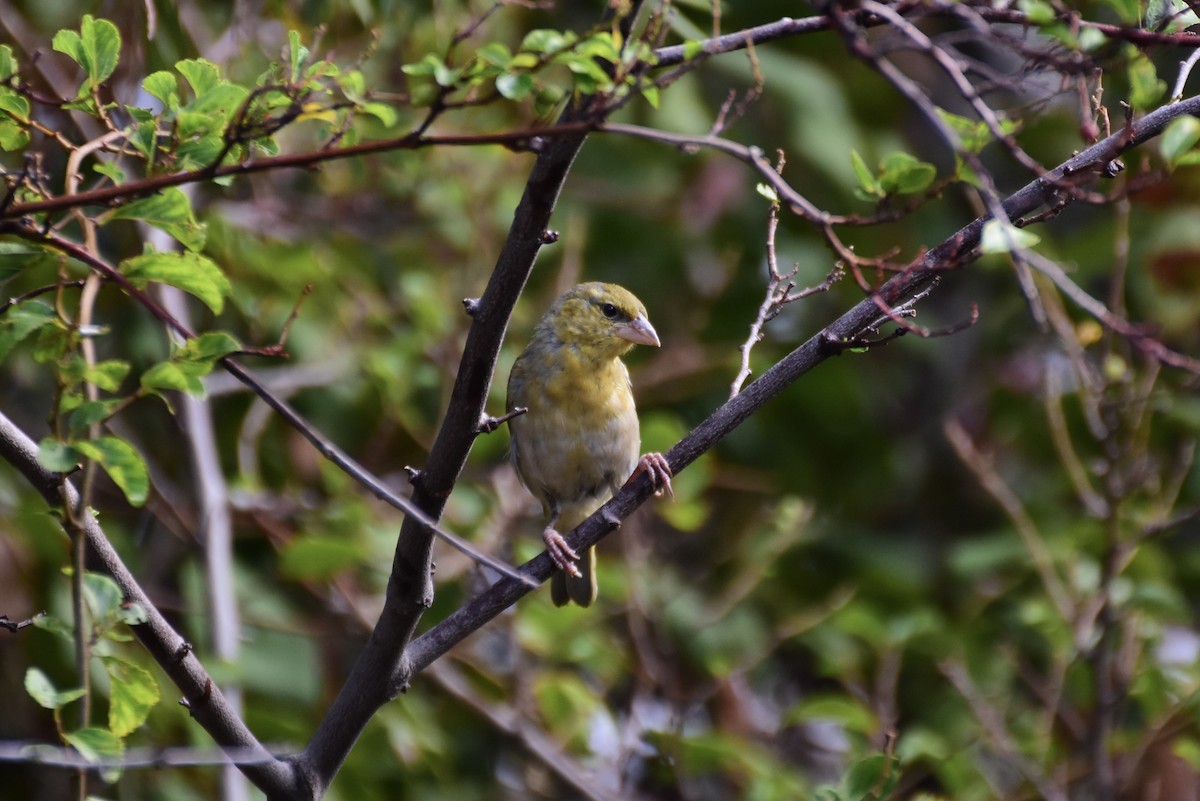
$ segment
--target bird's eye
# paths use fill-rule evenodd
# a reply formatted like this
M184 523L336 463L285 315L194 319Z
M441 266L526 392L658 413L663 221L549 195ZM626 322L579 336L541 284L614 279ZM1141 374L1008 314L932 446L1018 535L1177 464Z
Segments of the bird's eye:
M616 319L619 313L617 307L610 303L605 303L600 306L600 308L605 317L609 319Z

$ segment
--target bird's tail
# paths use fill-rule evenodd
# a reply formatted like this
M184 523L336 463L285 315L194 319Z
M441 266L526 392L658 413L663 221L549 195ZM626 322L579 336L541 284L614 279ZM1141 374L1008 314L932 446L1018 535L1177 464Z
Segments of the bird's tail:
M593 603L597 596L596 565L595 547L586 549L576 564L580 572L580 576L572 576L562 571L556 572L551 579L551 599L555 605L560 607L572 602L586 608ZM580 509L562 513L559 519L559 530L564 534L572 530L592 513L595 509Z

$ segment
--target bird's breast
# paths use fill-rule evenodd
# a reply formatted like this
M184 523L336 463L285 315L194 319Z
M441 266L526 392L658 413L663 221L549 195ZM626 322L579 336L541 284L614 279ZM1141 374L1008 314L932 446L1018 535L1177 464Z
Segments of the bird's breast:
M527 406L529 412L511 421L515 462L523 481L535 495L568 504L606 496L625 481L636 464L640 442L636 411L626 369L619 359L597 365L559 353L559 359L535 363L533 370L524 365L510 388L510 406Z

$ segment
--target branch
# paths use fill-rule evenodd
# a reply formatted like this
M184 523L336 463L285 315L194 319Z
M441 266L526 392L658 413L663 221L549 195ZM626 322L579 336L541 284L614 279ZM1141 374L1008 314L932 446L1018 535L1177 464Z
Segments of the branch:
M971 222L886 282L873 296L866 298L782 359L692 430L665 455L673 473L677 474L718 442L783 389L833 355L843 352L827 343L856 340L879 319L879 301L894 308L950 269L960 267L977 257L983 226L991 217L984 215ZM1121 131L1083 151L1044 176L1039 177L1003 201L1004 212L1011 218L1023 216L1051 201L1056 194L1055 183L1068 174L1077 179L1081 173L1102 174L1103 166L1121 153L1161 133L1174 117L1200 112L1200 95L1159 109ZM510 579L504 578L416 639L408 652L404 676L420 671L530 591ZM577 551L594 545L654 493L648 479L642 476L624 486L619 493L566 537L569 547ZM555 569L549 556L543 553L520 568L521 572L543 582ZM600 130L615 130L615 126L605 125ZM768 164L766 175L775 172Z
M272 392L253 374L229 355L219 360L224 369L256 394L313 445L319 453L381 500L415 519L443 540L475 561L517 580L527 580L514 572L513 568L501 561L480 552L460 537L440 527L411 500L398 495L378 478L330 441L287 402ZM95 255L87 248L54 233L44 233L29 226L9 224L0 228L32 241L44 243L75 258L103 277L116 283L171 330L187 338L196 338L196 333L143 291L137 288L114 267Z
M269 795L274 796L295 787L297 776L289 764L276 758L262 746L230 706L227 700L195 655L191 646L173 629L146 595L108 540L95 515L79 514L78 523L94 556L121 588L125 600L139 604L147 614L147 622L129 628L185 696L181 702L218 745L231 749L231 759L250 756L250 762L240 763L246 776ZM52 507L76 506L81 499L74 486L60 475L47 470L37 461L38 446L4 415L0 413L0 457L15 467Z
M575 137L585 133L591 126L586 122L563 122L551 128L526 129L488 134L465 135L421 136L409 135L334 149L327 148L299 153L258 159L214 168L210 167L130 181L123 184L29 202L12 204L0 210L0 220L14 220L33 215L91 205L108 205L152 194L169 187L208 181L216 178L245 175L288 168L310 168L324 162L399 150L413 150L441 146L461 146L502 145L514 150L538 151L545 147L545 140L557 137Z

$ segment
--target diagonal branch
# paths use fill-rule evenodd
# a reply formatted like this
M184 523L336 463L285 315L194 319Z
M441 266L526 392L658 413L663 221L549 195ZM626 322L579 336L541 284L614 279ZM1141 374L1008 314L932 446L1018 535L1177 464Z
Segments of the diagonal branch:
M139 604L147 614L147 623L131 626L132 632L184 694L182 701L192 716L212 737L217 744L230 749L232 759L238 760L245 775L268 793L293 786L295 777L292 768L269 753L240 719L195 655L192 648L166 620L147 596L112 546L94 514L81 514L78 521L93 555L120 587L126 601ZM37 460L38 446L6 416L0 413L0 457L14 466L52 507L60 508L64 502L74 508L81 498L74 486L60 475L45 469Z
M863 300L783 358L688 433L665 456L676 475L786 387L830 357L844 351L830 343L854 341L879 320L880 301L892 309L933 282L938 277L975 259L985 223L991 218L985 215L975 219L886 282L875 294ZM1103 166L1121 153L1158 135L1174 117L1200 112L1200 95L1159 109L1068 160L1043 177L1039 177L1003 201L1003 209L1010 219L1028 214L1050 202L1056 193L1055 184L1069 174L1075 179L1090 171L1094 177L1102 174ZM503 579L413 641L404 670L404 678L420 671L530 591L511 579ZM566 537L569 546L577 551L594 545L654 493L649 480L642 475L622 488L619 493ZM555 569L549 556L543 553L520 568L523 573L543 582Z

